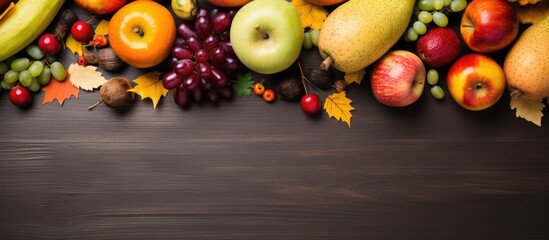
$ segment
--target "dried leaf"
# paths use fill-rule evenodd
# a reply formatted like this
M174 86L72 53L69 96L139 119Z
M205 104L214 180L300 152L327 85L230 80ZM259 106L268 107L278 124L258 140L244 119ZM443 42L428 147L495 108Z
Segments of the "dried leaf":
M345 73L344 78L344 79L348 86L349 85L353 83L355 83L360 84L365 74L365 69L363 69L353 73Z
M239 73L241 72L237 73L237 84L234 85L233 88L237 96L250 96L252 91L253 85L254 83L252 79L252 75L250 72L244 73Z
M64 101L71 98L71 96L75 96L76 99L78 99L80 90L77 87L73 86L70 80L70 74L67 74L67 78L63 81L59 81L52 78L48 84L41 89L45 94L44 98L41 105L42 107L46 104L51 103L56 100L60 106L63 106Z
M95 32L94 37L98 35L108 35L108 29L109 21L107 20L102 20L97 26L95 30Z
M524 24L532 24L537 22L541 20L547 16L549 16L549 1L541 1L536 4L530 4L524 5L514 4L512 5L516 10L519 17L520 22Z
M535 4L543 0L506 0L509 2L513 3L518 2L518 4L522 5Z
M6 9L5 11L4 9L4 12L0 14L0 19L2 19L14 6L15 8L15 5L12 1L10 4Z
M71 81L74 86L87 91L92 91L97 88L104 84L107 80L103 77L101 72L97 71L97 67L93 66L84 66L74 63L72 63L67 70L71 77Z
M153 105L155 109L161 97L165 97L169 91L163 87L162 82L160 78L161 72L151 72L144 74L133 80L137 85L133 88L127 91L136 93L143 99L149 98L153 101Z
M69 34L69 35L66 40L65 45L73 54L77 54L80 56L82 56L83 52L82 47L82 43L77 41Z
M541 127L541 120L543 116L542 110L543 110L545 106L541 100L537 101L530 101L519 97L511 98L510 104L511 110L516 109L516 117L521 117L528 121L529 121Z
M296 8L300 15L303 28L307 28L308 27L312 29L319 29L323 26L324 21L328 15L328 13L324 7L312 4L305 0L292 0L291 2Z
M351 106L352 100L346 97L346 92L344 91L334 93L327 97L324 104L324 108L330 118L334 117L336 120L346 122L350 128L350 121L352 116L351 111L355 110L355 108Z

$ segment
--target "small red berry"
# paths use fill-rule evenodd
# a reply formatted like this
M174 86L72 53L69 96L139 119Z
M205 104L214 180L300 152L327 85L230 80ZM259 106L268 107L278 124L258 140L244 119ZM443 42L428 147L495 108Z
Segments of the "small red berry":
M265 90L265 88L263 84L258 82L259 83L255 83L253 87L253 90L255 94L260 96L264 94Z
M263 94L263 96L262 94L264 100L268 102L271 102L275 100L276 96L275 91L271 89L266 89Z
M80 42L82 42L86 43L93 39L93 32L92 28L88 23L81 21L77 21L75 22L74 22L71 28L71 34L74 39Z
M24 107L28 106L31 102L32 101L32 97L28 89L22 86L17 86L13 88L12 88L9 93L9 98L13 105L20 107Z
M318 96L319 95L317 95L313 93L311 93L304 95L301 99L300 104L303 111L307 114L312 115L316 114L320 112L321 106L321 102Z
M78 64L82 66L86 66L87 64L86 58L84 56L80 56L77 61Z
M94 39L90 41L89 45L92 46L99 48L102 48L107 46L108 42L107 38L103 35L97 35L93 38Z
M61 45L59 41L53 34L47 33L41 36L38 41L38 46L41 51L46 54L52 56L56 55L60 50L61 49Z

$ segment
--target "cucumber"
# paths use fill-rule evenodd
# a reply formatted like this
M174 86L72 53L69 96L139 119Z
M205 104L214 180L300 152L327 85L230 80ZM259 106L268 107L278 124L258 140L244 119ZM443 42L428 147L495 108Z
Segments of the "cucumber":
M47 28L63 5L64 0L19 0L15 6L0 20L0 62L15 54L23 49L33 41L38 38L41 33Z

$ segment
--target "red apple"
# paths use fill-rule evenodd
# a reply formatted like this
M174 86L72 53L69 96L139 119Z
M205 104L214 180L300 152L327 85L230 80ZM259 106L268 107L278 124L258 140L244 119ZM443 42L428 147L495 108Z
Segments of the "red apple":
M88 12L92 14L106 14L114 12L119 9L124 5L126 4L127 0L111 0L107 1L103 0L74 0L75 3L82 8Z
M469 48L474 51L484 53L495 52L507 46L517 37L519 28L519 22L517 13L513 7L505 0L475 0L470 3L465 10L461 20L460 31L464 41Z
M401 107L409 105L417 101L422 93L425 85L426 71L423 62L418 56L411 52L403 50L396 50L386 54L376 63L372 71L371 78L371 85L374 96L379 102L385 105L397 107Z
M504 71L500 65L493 59L483 54L474 53L462 56L452 65L448 71L447 78L447 86L450 94L457 104L466 109L474 111L479 111L488 108L496 103L500 98L505 90L506 82Z

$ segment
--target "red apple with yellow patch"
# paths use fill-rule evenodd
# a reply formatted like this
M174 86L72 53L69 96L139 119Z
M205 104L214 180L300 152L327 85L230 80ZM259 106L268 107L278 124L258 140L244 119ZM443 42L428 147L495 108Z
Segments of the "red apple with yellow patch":
M128 2L126 1L128 0L74 0L75 3L82 8L88 12L92 14L106 14L114 12L119 9Z
M463 56L453 63L448 71L447 80L447 87L450 94L456 103L467 110L476 111L487 109L496 103L500 98L505 90L506 82L504 71L500 65L493 59L485 55L476 53L472 53Z
M494 52L502 49L514 41L518 34L519 28L519 22L516 10L505 0L475 0L468 5L463 14L460 26L460 32L466 45L472 50L476 52L485 53Z

